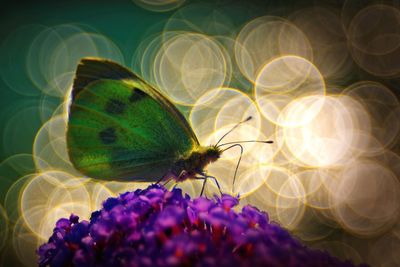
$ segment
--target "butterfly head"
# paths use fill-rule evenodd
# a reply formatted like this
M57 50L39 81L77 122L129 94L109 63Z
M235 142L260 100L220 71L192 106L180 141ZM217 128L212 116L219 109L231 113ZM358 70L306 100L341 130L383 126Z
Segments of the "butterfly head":
M222 152L217 146L208 146L205 151L204 154L205 159L206 157L207 163L215 162L219 159Z

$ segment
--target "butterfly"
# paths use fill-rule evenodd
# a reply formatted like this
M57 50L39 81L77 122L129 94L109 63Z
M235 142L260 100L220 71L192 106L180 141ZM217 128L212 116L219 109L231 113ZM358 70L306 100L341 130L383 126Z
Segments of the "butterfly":
M219 186L215 178L206 174L205 169L208 164L217 160L226 149L222 150L220 145L201 146L195 134L183 115L179 111L168 99L138 76L126 68L114 62L105 59L93 58L83 58L78 65L72 87L68 118L67 137L68 155L75 168L88 177L108 180L156 182L173 180L180 182L189 179L202 179L213 178Z

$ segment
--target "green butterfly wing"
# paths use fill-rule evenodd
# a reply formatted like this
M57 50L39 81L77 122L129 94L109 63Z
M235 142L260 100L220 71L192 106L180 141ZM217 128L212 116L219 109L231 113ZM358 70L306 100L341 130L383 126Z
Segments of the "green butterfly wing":
M189 124L183 116L173 105L170 101L145 82L128 70L113 62L105 60L92 58L84 58L78 66L71 95L72 99L69 114L67 137L67 144L70 160L79 171L90 177L111 180L156 181L164 175L178 158L185 156L198 147L199 143Z

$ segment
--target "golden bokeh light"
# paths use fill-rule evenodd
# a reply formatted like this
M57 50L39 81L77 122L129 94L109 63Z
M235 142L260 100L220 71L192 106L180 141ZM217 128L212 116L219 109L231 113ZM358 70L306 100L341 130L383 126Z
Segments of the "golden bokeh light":
M103 35L95 33L88 32L78 25L68 24L63 24L54 27L50 27L45 29L37 35L29 48L26 63L29 76L34 85L45 94L57 97L64 97L70 88L75 69L77 64L81 58L86 56L103 57L119 62L123 63L123 56L119 49L110 39Z
M296 56L281 56L265 64L260 71L255 81L254 90L256 102L265 118L276 124L283 126L294 126L308 122L314 114L318 114L322 104L315 96L325 96L325 84L324 79L316 67L309 61L303 58ZM295 116L300 112L297 109L292 116L288 107L293 101L306 96L314 96L308 99L312 103L307 103L307 106L311 105L314 107L313 114L309 114L290 119Z
M284 129L286 145L292 155L294 155L297 161L305 166L316 167L323 167L343 164L354 158L357 154L353 151L359 143L364 144L364 142L359 142L358 134L362 129L357 128L352 117L354 114L351 109L353 105L345 106L346 102L341 101L341 97L331 97L324 97L321 101L322 105L317 105L320 110L314 111L314 105L310 105L304 104L303 107L308 107L301 111L296 113L296 118L300 117L305 118L310 115L314 117L307 123L297 127L288 127ZM368 122L368 116L363 120ZM361 125L365 128L365 123Z
M348 34L351 47L351 53L353 58L361 68L377 76L390 77L398 77L400 68L399 62L392 59L399 56L400 50L399 42L400 38L399 25L400 27L400 11L396 8L386 5L370 5L359 11L353 18L349 26Z
M313 54L312 49L306 36L294 25L288 21L278 17L264 16L251 21L242 28L237 37L237 42L235 48L236 61L241 71L251 82L255 82L257 75L262 67L269 61L277 57L284 55L296 55L311 60Z
M173 10L181 6L185 1L186 0L132 0L133 2L141 7L150 11L157 12L165 12Z
M230 75L230 67L225 59L225 54L222 47L210 37L201 34L193 33L178 33L166 41L156 56L154 64L155 79L157 87L168 94L174 102L184 105L191 105L202 95L208 90L222 86L225 82L229 83Z

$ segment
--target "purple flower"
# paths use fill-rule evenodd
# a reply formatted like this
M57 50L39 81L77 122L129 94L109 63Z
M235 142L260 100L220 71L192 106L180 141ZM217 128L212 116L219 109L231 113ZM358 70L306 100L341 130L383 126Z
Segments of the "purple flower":
M278 225L269 222L268 215L251 206L245 206L240 213L232 209L239 204L238 198L226 195L212 199L201 197L192 200L179 189L168 190L159 185L151 185L147 189L124 193L117 198L110 198L105 201L101 210L93 212L90 221L79 221L79 217L71 215L69 219L59 219L52 235L47 243L40 246L37 252L39 256L39 266L63 267L68 266L103 267L180 266L289 266L316 266L329 266L352 267L353 263L341 261L324 252L310 249L304 246Z

